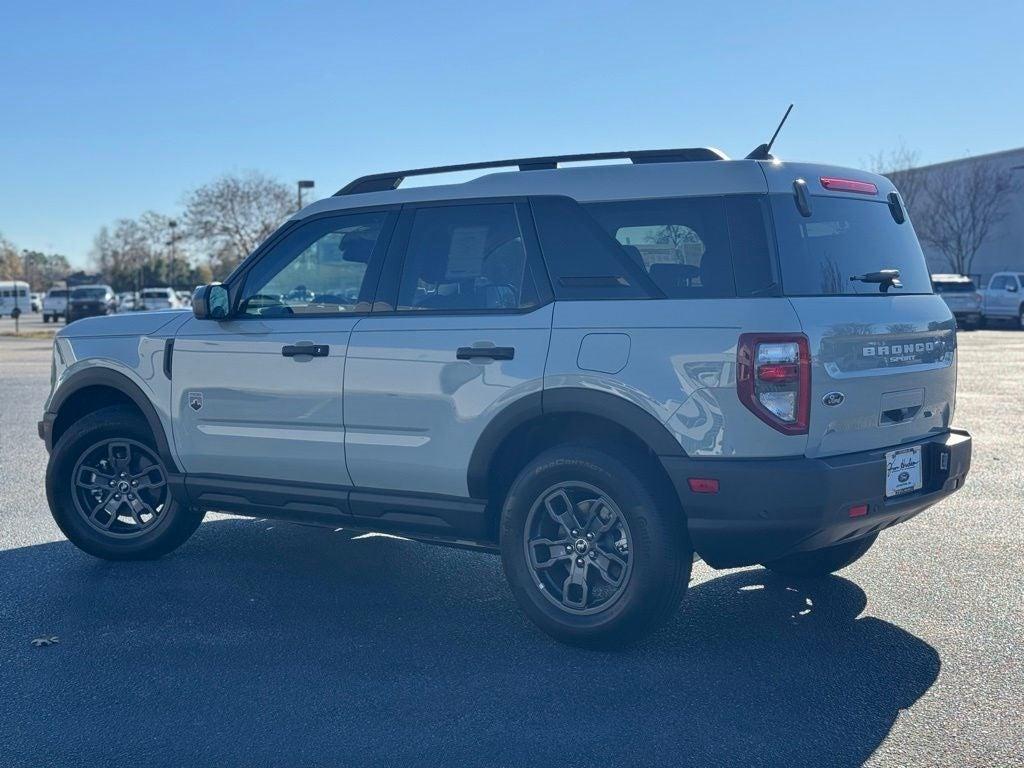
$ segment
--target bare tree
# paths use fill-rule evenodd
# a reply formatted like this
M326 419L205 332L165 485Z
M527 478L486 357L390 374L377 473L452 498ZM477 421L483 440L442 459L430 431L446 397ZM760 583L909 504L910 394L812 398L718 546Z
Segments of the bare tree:
M222 278L251 252L285 220L292 214L294 205L290 188L281 182L257 172L250 172L240 175L226 175L191 192L185 199L185 223L189 234L209 255L214 274Z
M103 227L93 241L92 259L98 271L118 290L141 289L145 284L164 285L169 284L167 249L168 216L148 210L137 219L121 219L115 222L112 228Z
M970 274L974 258L984 242L991 237L994 227L1008 215L1009 196L1021 190L1021 186L1009 170L985 160L968 160L930 170L921 210L914 217L915 226L921 239L941 253L952 271L959 274Z
M921 206L927 190L927 173L920 169L920 153L909 148L902 139L894 150L878 152L869 159L869 165L872 171L888 177L898 189L912 217Z

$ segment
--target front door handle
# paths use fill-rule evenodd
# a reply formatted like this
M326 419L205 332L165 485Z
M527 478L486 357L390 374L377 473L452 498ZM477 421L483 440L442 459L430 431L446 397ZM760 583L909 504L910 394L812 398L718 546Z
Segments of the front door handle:
M460 347L457 351L457 359L462 360L481 359L510 360L514 359L515 351L514 347L475 346L473 347Z
M308 356L315 357L327 357L329 354L329 345L315 344L310 344L285 345L282 349L282 355L286 357Z

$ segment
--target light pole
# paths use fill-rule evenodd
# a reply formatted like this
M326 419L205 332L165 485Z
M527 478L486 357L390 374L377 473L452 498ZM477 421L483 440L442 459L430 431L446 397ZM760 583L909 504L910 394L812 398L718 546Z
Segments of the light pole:
M314 180L299 180L297 183L297 199L298 209L301 210L303 206L302 199L304 189L313 189L315 185Z
M168 226L170 230L170 237L166 244L170 246L169 264L168 267L168 280L171 288L174 288L174 282L176 263L176 243L184 236L177 232L178 223L175 219L168 220Z

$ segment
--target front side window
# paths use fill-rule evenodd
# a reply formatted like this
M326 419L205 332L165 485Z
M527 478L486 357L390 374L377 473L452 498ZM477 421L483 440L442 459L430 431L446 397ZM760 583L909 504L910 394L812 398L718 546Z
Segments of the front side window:
M320 219L307 223L289 234L252 268L246 278L239 309L241 315L263 317L282 317L368 311L373 286L368 285L367 269L388 216L387 212L368 212Z
M536 292L527 263L526 252L515 205L511 203L495 203L428 207L415 210L403 266L396 309L401 311L416 310L453 311L482 310L511 310L527 308L537 303Z

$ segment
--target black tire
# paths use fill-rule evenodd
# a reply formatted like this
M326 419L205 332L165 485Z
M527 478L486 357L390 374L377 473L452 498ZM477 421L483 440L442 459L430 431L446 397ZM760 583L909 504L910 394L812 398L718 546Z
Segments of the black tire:
M49 317L48 315L44 313L42 317L42 320L43 324L47 324L49 321Z
M62 531L73 544L91 555L108 560L142 560L158 558L172 551L187 540L201 523L205 512L180 505L169 492L167 470L158 456L148 424L133 410L124 406L111 406L90 413L71 425L56 443L50 456L46 476L46 492L52 515ZM84 505L80 494L99 493L94 499L110 499L105 494L114 491L80 490L75 475L76 467L109 440L116 440L130 446L151 475L154 485L160 476L154 465L162 471L165 485L146 490L147 482L143 481L143 487L155 512L144 525L122 523L97 505L101 518L114 518L113 528L127 528L129 532L113 533L100 531L78 507ZM94 487L105 485L106 476L87 472L89 466L78 466L80 478L85 471ZM124 476L104 465L112 481L133 476L130 469ZM139 499L143 499L143 490L133 490ZM133 517L129 511L123 511L122 517Z
M636 640L665 622L677 609L689 583L693 554L682 511L668 488L641 465L626 461L599 448L571 443L544 451L523 469L513 483L503 506L500 537L503 566L514 597L528 618L557 641L596 649L619 647ZM611 505L598 507L597 502L581 501L580 506L568 505L576 519L596 509L582 528L577 544L591 525L598 531L589 551L562 554L561 545L570 546L572 532L547 513L543 498L564 486L568 492L595 495ZM555 552L543 572L532 565L526 541L547 541L527 531L535 524L551 526L566 540L540 547ZM584 582L594 582L582 594L582 608L570 608L562 603L575 562ZM602 591L615 593L588 608L589 597ZM610 587L611 580L601 577L610 572L620 584ZM613 550L606 536L617 537ZM550 578L553 589L540 584ZM620 556L626 567L614 564Z
M861 558L871 547L877 539L878 533L864 538L822 549L792 554L774 561L764 563L763 567L785 576L810 578L827 576L848 566Z

